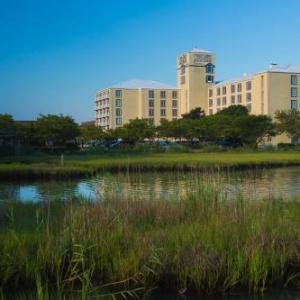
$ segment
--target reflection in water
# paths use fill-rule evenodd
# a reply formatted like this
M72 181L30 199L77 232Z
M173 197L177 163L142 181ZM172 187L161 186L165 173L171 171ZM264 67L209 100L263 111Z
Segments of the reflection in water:
M217 187L225 196L229 196L241 194L253 199L267 198L271 196L282 197L282 196L295 197L300 195L300 167L290 167L284 168L239 172L197 173L171 172L159 173L151 172L147 173L115 174L102 174L95 177L81 180L71 180L63 181L59 180L45 181L17 182L0 182L0 199L12 199L25 202L30 201L36 201L60 200L67 201L73 198L84 198L93 201L97 199L101 200L107 197L141 199L161 199L169 200L181 198L188 193L198 192L195 190L201 188L202 183L210 183Z

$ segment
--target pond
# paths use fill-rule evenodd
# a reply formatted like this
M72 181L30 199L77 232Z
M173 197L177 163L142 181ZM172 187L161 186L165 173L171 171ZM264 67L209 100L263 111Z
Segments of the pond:
M161 199L168 200L177 199L188 193L192 193L196 191L202 183L208 183L214 185L222 193L227 196L242 194L248 198L254 199L267 198L272 196L279 197L295 197L300 195L300 167L287 167L285 168L232 172L203 173L199 172L165 172L159 173L155 172L137 173L132 173L128 174L122 173L113 174L107 173L88 178L83 179L40 181L4 181L0 182L0 199L10 199L23 202L35 202L53 200L69 200L73 198L84 198L92 201L99 200L109 197L131 198L138 199Z

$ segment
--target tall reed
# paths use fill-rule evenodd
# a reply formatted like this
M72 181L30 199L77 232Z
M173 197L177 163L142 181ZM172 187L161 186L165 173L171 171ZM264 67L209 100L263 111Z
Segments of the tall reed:
M212 180L212 175L207 173L207 183L196 179L191 183L194 187L193 192L171 201L138 199L113 196L97 202L90 202L77 199L69 203L27 204L1 202L0 261L0 288L4 295L9 295L11 290L34 290L37 298L44 299L52 294L61 299L68 295L76 295L82 299L87 299L92 296L107 299L120 299L139 298L150 293L155 289L179 293L195 292L199 294L222 293L241 290L253 293L260 293L272 287L299 287L300 279L299 267L300 263L300 202L296 199L269 199L263 200L247 199L239 195L229 199L218 180Z

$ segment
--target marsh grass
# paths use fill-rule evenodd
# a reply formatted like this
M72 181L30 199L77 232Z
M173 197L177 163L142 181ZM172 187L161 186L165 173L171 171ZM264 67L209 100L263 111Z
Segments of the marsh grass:
M114 195L100 201L92 202L81 199L75 199L67 203L56 201L45 203L21 203L6 201L1 202L0 261L0 286L3 296L9 296L12 290L29 291L38 299L51 299L52 294L57 299L64 299L66 295L81 299L137 299L148 296L154 289L180 294L190 293L209 294L243 291L248 293L261 293L273 287L287 288L292 287L300 288L300 204L297 200L273 199L260 200L244 198L240 195L229 199L222 191L221 179L212 174L207 174L207 180L201 181L195 176L193 193L188 193L171 201L139 199Z
M238 170L287 166L300 165L300 152L281 152L277 151L265 152L254 151L250 152L236 151L227 151L229 152L189 153L130 153L126 154L122 153L118 155L112 154L107 154L100 155L94 154L76 155L70 154L65 156L65 163L61 167L60 156L58 155L33 156L16 159L1 160L0 167L0 178L4 179L15 178L67 178L82 177L104 171L116 172L120 172L169 171L199 171L206 172L212 170L216 171L221 170Z

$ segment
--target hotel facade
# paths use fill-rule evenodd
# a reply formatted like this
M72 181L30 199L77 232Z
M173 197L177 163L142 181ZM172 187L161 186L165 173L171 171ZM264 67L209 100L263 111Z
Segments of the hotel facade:
M239 78L217 82L215 78L215 56L212 52L198 49L194 49L189 52L179 55L177 59L177 87L149 80L130 80L99 91L96 95L96 107L95 126L101 126L104 130L113 129L127 123L132 119L139 118L148 119L151 124L158 125L162 119L173 120L179 118L184 114L197 107L201 107L207 115L211 115L231 105L245 105L250 113L258 115L263 114L273 117L276 110L299 109L300 66L281 66L274 64L270 65L266 70L250 75L245 75ZM274 137L271 143L286 142L291 141L285 136Z

